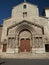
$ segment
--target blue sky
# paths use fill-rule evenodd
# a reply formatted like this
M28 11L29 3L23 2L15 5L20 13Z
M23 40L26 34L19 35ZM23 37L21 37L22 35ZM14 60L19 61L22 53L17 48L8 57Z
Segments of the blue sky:
M15 6L20 3L24 1L25 0L0 0L0 24L4 23L3 22L3 19L7 18L11 16L12 7ZM27 0L27 2L29 2L33 4L36 4L38 6L40 15L41 15L42 11L43 8L48 7L49 7L49 0Z

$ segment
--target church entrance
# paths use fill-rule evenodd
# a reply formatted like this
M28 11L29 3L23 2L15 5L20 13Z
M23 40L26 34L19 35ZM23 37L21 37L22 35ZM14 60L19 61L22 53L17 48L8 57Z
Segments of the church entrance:
M27 29L24 29L20 31L18 37L19 48L19 52L31 52L31 48L32 40L32 36L31 32Z
M20 40L20 51L23 52L30 52L30 39L28 38L24 39L24 38Z

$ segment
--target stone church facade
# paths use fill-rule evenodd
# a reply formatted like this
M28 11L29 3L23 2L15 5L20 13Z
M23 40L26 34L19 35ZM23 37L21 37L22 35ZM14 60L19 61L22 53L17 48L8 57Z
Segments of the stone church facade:
M27 54L27 52L32 53L45 53L49 52L49 27L48 23L49 19L46 17L40 17L39 14L38 7L35 5L28 3L22 3L18 5L14 7L13 6L11 17L6 19L4 19L2 30L1 41L1 53L17 53L15 54L19 53L18 54L22 52L26 52Z

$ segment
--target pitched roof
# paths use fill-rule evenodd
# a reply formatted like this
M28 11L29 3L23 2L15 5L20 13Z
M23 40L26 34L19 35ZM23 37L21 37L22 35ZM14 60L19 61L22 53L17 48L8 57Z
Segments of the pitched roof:
M13 7L20 5L24 3L25 5L25 3L28 4L36 6L38 5L28 2L22 2L18 4L11 8L15 8Z

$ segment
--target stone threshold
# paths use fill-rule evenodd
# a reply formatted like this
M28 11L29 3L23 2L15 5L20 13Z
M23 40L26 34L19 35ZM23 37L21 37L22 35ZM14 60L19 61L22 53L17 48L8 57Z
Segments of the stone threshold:
M11 59L9 58L16 59L49 59L49 54L32 54L34 53L30 54L32 53L27 54L29 53L24 54L23 52L23 54L21 53L19 54L0 54L0 58L7 58Z

